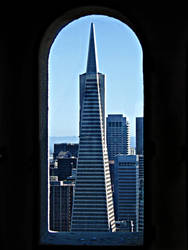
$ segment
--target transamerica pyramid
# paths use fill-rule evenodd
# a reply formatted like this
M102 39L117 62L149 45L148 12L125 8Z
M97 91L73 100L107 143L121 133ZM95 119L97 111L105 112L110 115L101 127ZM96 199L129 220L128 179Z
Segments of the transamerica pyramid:
M80 124L79 145L77 171L73 201L73 205L71 225L71 231L74 232L115 232L116 230L114 212L113 200L107 150L105 134L105 75L98 72L98 66L96 46L94 24L91 22L88 56L87 69L85 74L80 75Z

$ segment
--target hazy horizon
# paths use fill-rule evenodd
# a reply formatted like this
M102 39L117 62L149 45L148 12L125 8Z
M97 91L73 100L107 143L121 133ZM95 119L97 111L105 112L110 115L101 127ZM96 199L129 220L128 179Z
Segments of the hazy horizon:
M63 143L79 143L79 136L49 136L49 145L50 153L53 153L54 149L54 144ZM130 146L135 148L136 146L136 138L135 136L131 136L130 139Z

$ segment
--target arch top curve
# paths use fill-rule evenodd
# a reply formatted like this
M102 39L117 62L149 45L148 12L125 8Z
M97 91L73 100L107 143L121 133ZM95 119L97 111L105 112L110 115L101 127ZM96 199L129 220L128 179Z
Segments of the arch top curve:
M128 26L135 34L142 48L142 39L139 31L137 25L130 20L130 18L121 13L121 12L111 8L102 6L92 5L94 6L84 6L76 8L69 10L55 19L49 26L45 32L41 42L40 50L44 48L47 48L47 46L49 50L51 46L56 37L63 28L72 22L75 21L80 18L91 15L102 15L116 19Z

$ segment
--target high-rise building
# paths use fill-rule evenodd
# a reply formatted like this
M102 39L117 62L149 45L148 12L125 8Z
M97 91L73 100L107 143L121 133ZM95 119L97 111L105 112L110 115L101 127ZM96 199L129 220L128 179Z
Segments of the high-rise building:
M139 216L138 227L138 231L144 231L144 155L140 155L138 156L139 158Z
M142 117L136 117L136 154L139 155L144 155L144 133L143 129L144 123L144 118Z
M139 159L139 221L138 230L140 231L144 231L144 132L143 128L144 124L144 117L136 117L136 154L138 155Z
M125 116L124 118L122 114L111 114L110 116L109 114L106 120L107 143L109 160L114 160L114 157L118 154L130 154L130 139L129 122L128 122L126 117Z
M51 178L50 185L50 230L55 231L70 231L71 221L72 209L72 205L73 193L74 183L70 181L57 181L55 178Z
M79 145L77 169L75 184L75 189L73 201L72 219L71 226L71 231L102 232L115 232L116 228L114 214L112 191L106 143L104 129L104 119L105 115L104 110L104 92L102 87L104 76L98 72L98 68L95 37L94 25L92 22L90 31L89 48L87 66L87 70L85 74L80 77L80 126Z
M138 208L139 204L139 164L139 160L137 155L120 155L120 154L115 156L114 173L114 196L115 216L117 221L123 221L132 222L133 227L133 231L138 231L138 220L139 212Z

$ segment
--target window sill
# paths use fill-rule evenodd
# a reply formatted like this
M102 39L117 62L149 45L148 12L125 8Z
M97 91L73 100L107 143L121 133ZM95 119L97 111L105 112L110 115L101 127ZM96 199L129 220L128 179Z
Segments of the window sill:
M106 233L88 232L89 233L83 232L52 232L50 231L41 237L40 242L43 245L77 245L98 246L96 245L105 246L139 246L143 245L143 233L141 232L123 232L109 233L111 232Z

